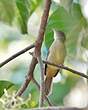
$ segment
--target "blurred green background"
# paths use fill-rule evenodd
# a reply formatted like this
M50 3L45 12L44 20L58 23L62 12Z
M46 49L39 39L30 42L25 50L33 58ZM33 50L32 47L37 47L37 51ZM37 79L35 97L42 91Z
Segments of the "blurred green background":
M53 33L52 29L54 28L63 31L66 35L66 43L67 55L64 64L69 67L88 75L88 21L87 23L88 17L88 2L84 0L52 0L52 3L49 17L46 29L44 40L42 47L42 58L45 59L47 55L48 51L49 48L53 41ZM36 40L38 33L41 17L43 10L44 5L44 1L42 0L0 0L0 63L15 53L27 46L31 44ZM65 70L62 70L62 73L57 75L58 76L54 78L53 82L53 86L52 93L49 97L52 103L57 106L59 105L70 106L84 107L87 106L88 102L88 93L87 95L88 87L87 80L79 76ZM28 68L32 58L28 52L26 52L26 53L20 56L1 68L0 69L0 96L2 100L6 100L3 94L4 93L4 89L7 89L10 95L11 94L17 91L20 87L23 82L28 71ZM24 100L24 104L18 105L22 108L29 108L38 107L39 99L39 91L35 84L32 81L29 85L29 86L22 96ZM40 83L40 70L38 65L37 64L34 74L35 79ZM34 49L29 50L32 52L33 50ZM47 106L47 103L45 103L45 106Z

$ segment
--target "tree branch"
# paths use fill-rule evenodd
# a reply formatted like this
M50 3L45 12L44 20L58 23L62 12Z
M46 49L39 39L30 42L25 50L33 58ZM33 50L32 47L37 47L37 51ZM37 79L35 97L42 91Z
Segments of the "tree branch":
M39 100L40 98L39 102L40 100L39 104L41 104L38 106L42 107L44 104L44 97L45 99L44 94L45 93L44 90L45 87L44 82L44 70L43 63L40 55L37 59L38 59L38 62L40 66L41 76L40 83L41 81L40 86L40 97Z
M4 66L6 64L14 59L22 54L26 52L36 46L34 45L36 44L32 44L27 47L16 53L4 61L0 63L0 68Z
M44 102L44 72L43 63L41 59L41 48L44 36L45 29L46 27L49 14L50 7L51 3L51 0L45 0L45 4L43 14L41 20L41 22L38 36L35 44L34 57L37 58L39 65L40 63L41 75L41 79L40 92L40 104L39 102L40 107L42 107Z
M52 104L46 95L44 93L44 96L46 100L50 106L54 106ZM39 90L40 90L40 86L36 80L35 79L34 77L33 79L32 79L34 83L35 83Z
M74 74L79 75L87 79L88 79L88 76L81 72L79 72L68 67L63 65L57 65L53 63L51 63L47 61L43 60L43 63L48 64L54 66L58 68L61 68L71 72ZM28 53L33 56L33 53L31 52Z
M35 67L37 63L37 59L33 57L30 65L29 66L29 70L25 80L21 87L18 91L15 97L20 96L21 96L26 89L29 83L32 79L33 78L33 74Z
M34 55L37 59L38 55L39 57L41 53L41 48L44 36L45 29L46 27L49 14L50 7L51 3L51 0L45 0L44 12L43 13L41 20L40 28L37 40L36 41L35 48Z
M38 61L39 61L41 68L43 67L41 65L44 65L40 63L42 63L42 62L40 58L42 57L40 57L41 55L41 46L43 41L45 28L46 26L49 13L50 6L51 4L51 0L46 0L45 5L43 16L42 16L40 28L38 37L36 41L36 43L34 46L34 44L30 46L29 46L23 50L22 50L19 52L15 54L9 58L4 61L5 62L0 63L0 67L4 66L6 64L20 55L24 53L35 46L35 48L34 55L36 58L34 58L33 56L31 63L29 67L29 70L25 81L19 90L16 95L16 97L19 96L21 96L23 92L24 92L27 87L29 83L32 79L33 78L33 74L35 67L37 63L37 59L35 59L38 57ZM76 71L64 66L58 65L53 64L46 61L42 61L45 63L55 66L59 68L65 69L74 73L82 76L83 77L84 77L88 79L88 76L87 76L84 74L77 71ZM83 109L75 108L65 108L51 107L53 108L47 107L49 108L45 108L33 109L31 110L81 110ZM41 71L41 80L43 77L43 71ZM42 83L40 88L41 88L42 91L43 89L43 82L40 83Z
M87 79L88 79L88 76L81 72L79 72L70 68L63 65L57 65L53 63L51 63L47 61L42 60L44 61L43 62L53 66L57 66L56 67L64 69L73 73L81 76Z
M16 95L16 97L22 95L23 91L24 92L28 85L33 76L33 74L35 67L37 63L37 59L35 59L42 54L39 53L41 53L40 50L41 52L41 47L43 40L45 28L46 26L49 13L50 6L51 4L51 0L46 0L44 10L43 15L41 19L41 22L39 32L38 37L36 41L34 53L36 53L34 55L36 58L34 58L33 56L31 63L29 67L29 71L27 77L27 78L19 90Z

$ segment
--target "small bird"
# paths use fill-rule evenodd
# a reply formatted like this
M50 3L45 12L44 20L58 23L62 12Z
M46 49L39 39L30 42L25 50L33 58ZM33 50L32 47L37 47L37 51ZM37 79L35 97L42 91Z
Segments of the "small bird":
M47 61L50 61L48 62L53 63L59 65L63 65L66 54L66 50L65 45L66 38L64 32L56 30L54 30L54 40L49 50L49 55L48 53ZM61 69L58 68L51 65L45 64L45 76L46 74L45 83L45 95L49 95L51 89L51 85L52 83L53 77L55 77Z

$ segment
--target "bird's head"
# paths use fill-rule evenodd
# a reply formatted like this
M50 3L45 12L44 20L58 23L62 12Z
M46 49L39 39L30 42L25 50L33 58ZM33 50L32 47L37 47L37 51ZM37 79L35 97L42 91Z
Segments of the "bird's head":
M66 41L66 37L64 33L64 32L54 29L54 38L57 40L61 40L59 41L65 42Z

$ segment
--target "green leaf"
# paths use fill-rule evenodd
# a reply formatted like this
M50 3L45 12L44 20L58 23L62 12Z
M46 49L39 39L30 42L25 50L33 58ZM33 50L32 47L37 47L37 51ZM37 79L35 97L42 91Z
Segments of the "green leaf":
M55 29L53 28L63 31L66 35L66 39L67 39L66 41L67 53L72 55L76 54L76 48L79 35L80 32L85 25L86 27L86 21L83 16L81 12L81 8L80 8L79 4L73 4L69 12L66 11L63 7L59 6L59 8L54 12L52 14L49 19L46 30L45 35L45 45L49 48L53 40L53 33L52 29Z
M38 107L38 103L39 103L39 91L37 87L33 82L30 82L30 84L24 94L25 97L28 97L29 95L31 95L31 99L30 100L28 99L29 101L26 100L27 103L26 103L27 104L27 108L33 108L33 107ZM32 103L32 102L34 102ZM34 103L34 104L33 104Z
M4 89L8 89L14 85L12 83L8 81L0 80L0 97L3 95L4 91Z
M13 7L15 7L14 0L0 0L0 20L6 22L8 22L10 25L12 23L14 16L15 12L15 8Z
M16 0L16 5L19 13L18 16L18 20L21 30L23 33L27 33L27 25L28 19L35 10L39 5L41 1L42 0Z
M68 77L63 84L63 81L58 83L55 83L53 86L52 90L52 94L50 96L50 100L51 100L53 104L58 105L62 105L63 104L63 100L65 96L69 93L72 88L74 87L78 80L78 78L74 77Z
M54 12L53 13L50 17L46 28L45 37L45 43L48 48L50 46L52 41L53 41L53 34L52 29L55 28L59 29L65 32L69 30L68 28L70 27L67 28L66 25L69 26L67 25L70 20L69 19L70 16L69 15L66 10L62 7L60 7Z
M75 55L77 50L76 51L77 47L78 40L80 36L79 35L83 28L86 27L87 23L85 19L82 14L81 9L79 4L73 4L71 10L71 14L70 12L71 15L69 16L72 16L72 21L73 23L71 27L70 32L67 33L67 43L66 41L67 46L66 44L68 53L68 54L72 53L70 54L74 56Z
M21 16L18 16L18 20L20 21L21 28L23 33L27 33L27 22L29 14L27 6L27 0L16 0L16 5L19 11L19 15Z
M27 23L28 19L35 10L39 5L40 4L42 0L0 0L0 20L5 22L9 22L7 23L12 24L15 19L16 21L18 24L18 25L23 33L27 33Z

